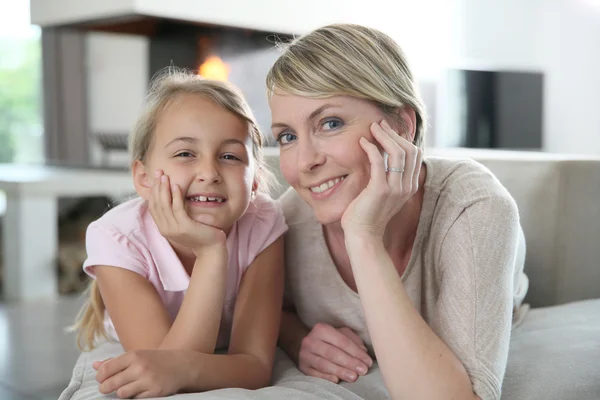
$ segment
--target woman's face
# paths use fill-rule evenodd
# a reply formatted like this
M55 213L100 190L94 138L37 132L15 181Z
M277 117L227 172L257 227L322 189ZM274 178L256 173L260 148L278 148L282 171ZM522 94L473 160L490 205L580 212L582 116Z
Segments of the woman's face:
M276 91L270 101L273 134L280 144L280 167L284 178L312 208L321 225L339 222L348 205L355 199L366 186L370 177L370 164L366 154L359 144L359 138L364 137L371 142L374 140L370 131L370 124L384 120L385 114L369 101L347 96L336 96L323 99L308 98Z

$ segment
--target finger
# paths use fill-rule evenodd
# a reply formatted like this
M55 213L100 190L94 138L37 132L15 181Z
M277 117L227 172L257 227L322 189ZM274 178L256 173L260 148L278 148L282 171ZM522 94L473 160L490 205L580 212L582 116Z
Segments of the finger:
M137 398L143 398L139 395L147 391L142 382L138 380L134 380L120 387L116 391L116 396L122 399Z
M419 185L419 177L421 172L423 160L423 150L420 148L418 148L418 152L417 157L415 164L415 172L413 175L413 181L412 186L415 191L418 189Z
M367 352L368 350L363 341L353 330L347 327L343 327L338 329L338 331L348 337L364 351Z
M185 209L183 197L180 189L177 184L171 185L172 197L172 207L174 218L180 222L184 221L189 217Z
M316 370L317 369L311 368L307 368L306 375L315 377L329 381L336 384L339 383L340 379L336 376L331 374L326 374Z
M309 352L315 353L323 357L333 360L337 363L359 373L363 373L364 367L372 365L372 361L367 352L351 339L328 324L318 324L313 329L314 334L306 337L303 342ZM327 345L332 346L333 350L321 346L323 343ZM348 359L343 356L350 357L351 363L347 362ZM343 353L342 357L337 352Z
M92 365L95 370L98 370L103 364L112 359L113 358L108 358L110 359L101 360L93 362L93 364Z
M137 399L153 398L158 397L151 391L145 391L135 396L134 398Z
M335 375L341 380L348 382L354 382L358 377L358 373L351 370L335 363L327 359L316 354L308 354L305 358L305 363L308 364L309 368L312 368L322 373L330 375Z
M101 384L106 380L115 375L127 369L130 365L130 361L127 353L122 355L115 358L110 359L104 362L98 369L96 375L96 380Z
M380 124L373 124L371 131L374 137L388 155L387 164L388 168L397 168L401 170L405 169L405 164L406 152L404 148L400 146L396 140L398 134L391 129L384 119ZM400 186L401 189L402 179L396 178L404 176L404 172L388 172L387 177L393 179L387 181L395 184L396 187ZM384 125L387 128L384 130Z
M411 192L415 186L413 185L415 174L417 167L417 159L419 152L419 148L411 143L391 128L392 127L384 119L381 124L382 128L389 136L404 152L404 171L402 175L402 184L401 188L407 192ZM388 163L389 166L397 166Z
M361 137L359 141L360 145L367 155L371 166L371 174L369 184L385 184L387 179L386 174L383 158L378 148L374 144L370 142L365 138Z
M343 368L348 371L351 371L355 374L364 375L368 372L368 368L370 359L366 352L359 348L357 344L348 339L352 343L351 345L347 344L341 348L319 340L312 348L312 353L325 359ZM357 355L356 356L348 354L351 352ZM339 377L348 380L341 376Z
M117 392L118 396L124 398L119 395L123 388L137 381L137 376L131 368L129 368L116 374L107 379L99 385L99 391L104 394L108 394L113 392Z
M155 178L153 186L153 190L151 199L150 204L150 211L153 218L158 227L161 232L165 229L169 229L169 222L166 217L161 201L161 191L163 187L162 181L164 174L162 170L157 170L155 174Z
M177 222L174 216L172 206L172 201L170 181L168 175L162 175L160 178L160 183L158 205L159 212L163 223L161 233L164 235L168 235L177 232Z

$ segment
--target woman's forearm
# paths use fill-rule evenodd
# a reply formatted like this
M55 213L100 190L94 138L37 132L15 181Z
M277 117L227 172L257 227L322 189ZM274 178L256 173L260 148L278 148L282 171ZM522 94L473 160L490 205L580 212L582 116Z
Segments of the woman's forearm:
M476 399L468 374L460 361L445 343L428 326L414 307L403 286L399 275L381 240L373 240L363 237L346 235L346 245L350 258L357 287L365 314L367 326L384 379L392 397L396 399L412 398L445 399L449 398Z
M217 341L226 287L228 256L226 246L222 245L214 248L197 257L191 277L189 286L179 311L169 331L160 345L158 349L182 349L193 350L209 354L214 352Z
M278 343L279 345L295 364L298 364L298 357L302 340L308 335L309 331L305 325L302 322L297 314L291 311L283 311L282 313L281 320Z

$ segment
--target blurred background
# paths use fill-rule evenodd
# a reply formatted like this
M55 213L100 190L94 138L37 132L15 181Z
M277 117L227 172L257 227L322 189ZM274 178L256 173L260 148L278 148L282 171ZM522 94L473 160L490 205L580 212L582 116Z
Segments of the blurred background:
M0 0L0 221L0 249L0 277L4 299L0 307L0 399L55 399L67 384L78 353L73 336L63 329L73 320L87 282L79 268L85 256L84 239L86 225L107 210L125 190L115 191L112 181L96 181L91 174L108 174L120 183L128 180L126 142L153 73L168 65L190 68L207 77L228 80L242 88L264 131L269 135L270 117L265 94L264 76L278 55L277 42L295 37L327 23L348 22L369 25L388 33L402 46L410 61L430 115L426 147L461 147L520 150L600 156L600 0L389 0L311 0L288 2L269 0L211 2L200 0L103 0ZM51 232L39 238L40 250L48 240L55 255L44 266L28 261L32 251L28 228ZM43 187L46 204L31 203L31 194ZM274 166L278 149L270 149ZM85 182L67 187L68 180ZM25 279L39 280L35 288ZM85 181L96 188L86 190Z

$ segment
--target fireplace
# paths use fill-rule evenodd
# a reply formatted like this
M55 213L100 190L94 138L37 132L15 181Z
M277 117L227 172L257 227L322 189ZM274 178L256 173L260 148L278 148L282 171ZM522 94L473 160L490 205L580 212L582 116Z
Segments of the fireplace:
M148 75L151 79L156 73L169 66L174 66L187 69L210 79L227 80L241 89L254 113L258 123L265 134L268 146L274 146L275 142L270 133L270 115L266 95L265 76L279 54L276 48L276 42L290 40L290 35L263 31L219 26L159 18L144 18L133 21L103 22L83 24L78 27L90 31L99 31L126 34L142 35L148 38ZM99 142L105 153L126 150L126 132L91 132L91 136Z
M61 11L40 1L32 2L32 21L41 20L44 52L44 84L46 159L53 163L83 165L126 166L127 135L132 125L132 119L138 112L144 90L148 89L149 80L159 71L168 66L185 68L212 79L228 80L241 89L267 139L267 146L274 146L275 142L270 133L270 114L266 94L265 80L267 72L279 55L276 42L292 40L293 31L282 32L282 24L275 30L269 21L263 22L258 9L254 10L256 20L240 16L236 17L234 12L210 16L210 9L182 7L178 15L172 18L173 8L167 7L160 12L135 8L152 4L148 2L131 3L131 10L109 9L109 5L102 3L77 9L79 3L69 0L59 0L68 6ZM111 55L100 61L114 65L118 79L105 79L100 87L90 87L89 81L99 82L96 71L86 59L86 37L89 32L101 32L119 35L124 38L138 38L146 44L143 59L136 68L145 70L138 74L136 69L125 68L127 74L121 74L120 65L122 55ZM185 18L198 10L205 11L202 18ZM128 79L137 82L132 90L126 84ZM98 121L110 121L112 117L116 122L99 126ZM229 21L218 21L220 15L226 16ZM118 88L126 96L120 96L113 88ZM90 10L95 7L107 10Z

